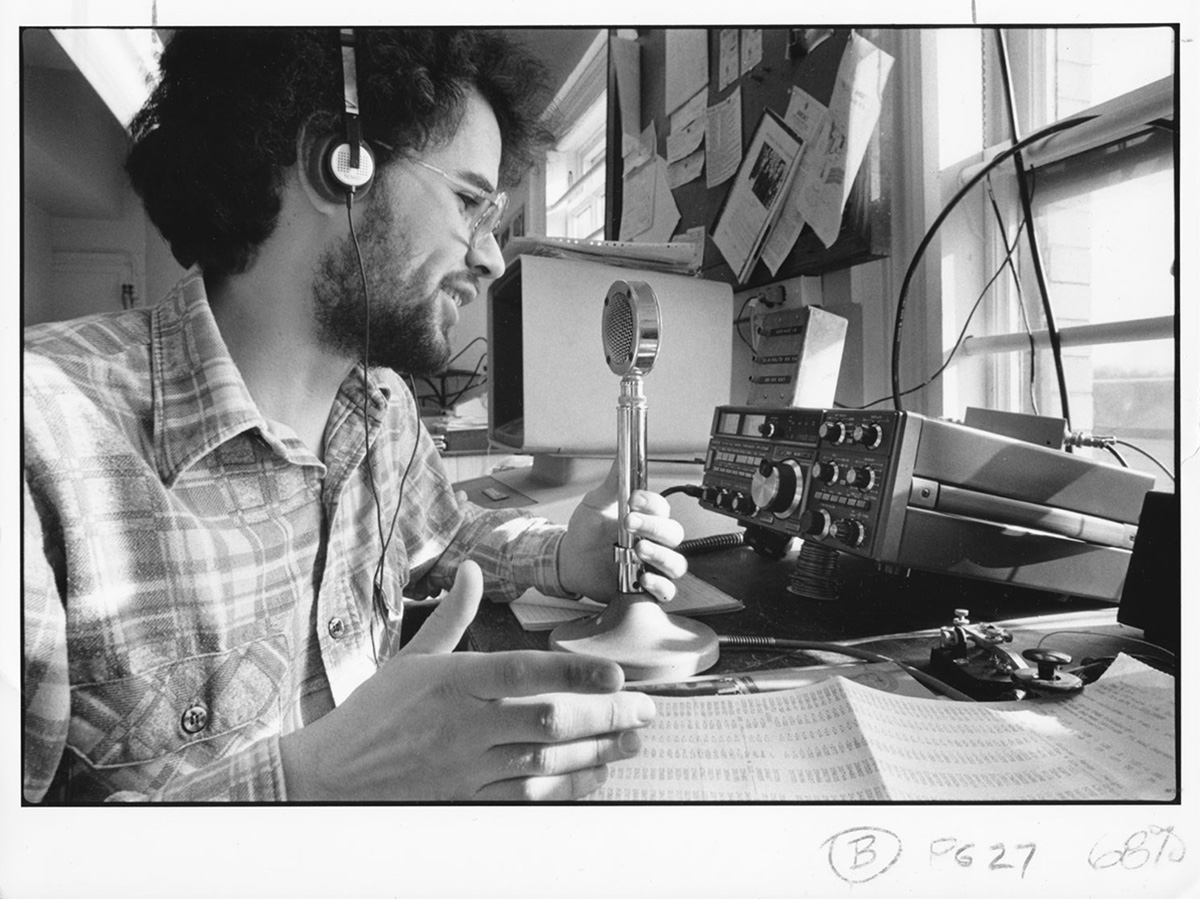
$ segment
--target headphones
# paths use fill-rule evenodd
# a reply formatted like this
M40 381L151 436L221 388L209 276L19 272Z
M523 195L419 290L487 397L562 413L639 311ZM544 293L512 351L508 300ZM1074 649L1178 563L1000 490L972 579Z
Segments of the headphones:
M375 170L374 157L369 147L362 141L359 115L354 28L341 28L340 35L344 105L343 119L344 127L343 133L334 133L318 142L308 157L310 180L320 196L330 202L345 202L349 197L365 195L372 183Z

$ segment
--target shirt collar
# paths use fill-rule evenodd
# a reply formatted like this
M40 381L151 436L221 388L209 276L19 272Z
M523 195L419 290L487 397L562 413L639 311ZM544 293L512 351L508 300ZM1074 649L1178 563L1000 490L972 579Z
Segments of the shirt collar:
M173 486L184 471L229 439L248 430L257 429L276 452L293 462L321 465L296 439L278 438L255 403L224 342L210 308L201 271L192 268L152 312L151 349L155 454L159 475L168 487ZM374 378L368 378L372 415L381 415L391 392ZM357 365L340 390L361 398L361 372Z
M267 427L227 350L210 309L201 272L193 268L151 313L151 354L155 450L160 477L169 487L193 463L236 434L256 426Z

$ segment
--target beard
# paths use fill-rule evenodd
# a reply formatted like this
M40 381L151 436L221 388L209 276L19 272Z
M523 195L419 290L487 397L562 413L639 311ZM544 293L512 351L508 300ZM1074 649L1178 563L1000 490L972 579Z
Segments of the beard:
M321 256L315 269L312 290L318 338L324 347L336 353L361 359L365 356L367 365L388 367L399 373L420 376L438 373L446 367L450 354L450 323L439 316L441 283L432 292L426 287L427 281L410 263L410 240L396 232L392 207L380 178L373 187L379 193L365 210L357 237L362 257L362 271L353 239L348 236Z

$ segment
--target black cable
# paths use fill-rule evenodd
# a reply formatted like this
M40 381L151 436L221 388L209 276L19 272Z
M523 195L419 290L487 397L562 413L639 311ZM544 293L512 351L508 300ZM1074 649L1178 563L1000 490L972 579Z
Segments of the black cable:
M456 405L465 393L469 390L487 383L486 377L480 384L473 384L474 380L479 373L481 367L487 359L486 353L480 355L474 369L468 377L466 385L455 394L455 396L447 401L443 408L451 409Z
M365 445L367 449L365 456L368 484L375 504L377 532L382 545L383 537L383 526L381 505L376 487L371 457L369 452L370 440L369 434L370 420L368 407L369 391L369 383L367 371L370 354L370 312L371 308L368 285L360 247L354 226L352 213L354 192L347 189L346 196L347 222L352 243L354 248L363 291L364 313L364 327L361 366L362 409Z
M701 487L694 485L686 484L684 485L677 485L669 487L661 491L661 496L666 497L678 493L683 493L694 498L699 498L701 495Z
M1057 327L1040 249L1037 239L1027 172L1019 151L1012 156L1017 179L1018 192L1025 217L1029 223L1026 234L1035 276L1042 299L1043 311L1058 383L1062 416L1066 422L1069 431L1071 419L1068 393L1062 356L1061 338ZM1019 130L1016 119L1015 98L1008 62L1008 54L1003 29L996 28L996 40L1012 140L1017 141L1019 137Z
M728 649L743 649L750 650L764 648L804 651L819 651L840 654L869 661L893 663L922 684L958 701L975 702L974 698L915 667L891 657L855 646L846 646L835 643L740 635L718 635L718 645Z
M487 338L481 336L477 336L472 340L450 359L446 364L446 368L448 368L469 349L475 344L479 342L487 343Z
M989 176L987 180L987 192L1006 251L1005 259L1016 290L1018 307L1024 328L1029 341L1030 355L1029 395L1032 412L1036 415L1040 414L1036 397L1036 344L1025 304L1021 279L1012 258L1020 238L1021 229L1028 218L1024 219L1015 236L1013 246L1009 246L1003 217L995 197Z
M1010 248L1005 238L1007 252L999 267L984 286L974 303L959 333L955 343L940 367L920 384L902 392L902 396L917 392L928 386L942 374L953 359L966 337L966 331L987 293L1003 272L1017 248L1017 239ZM841 407L843 408L866 409L889 398L885 396L856 407ZM1021 230L1025 227L1026 221L1022 220L1017 231L1018 240Z
M743 303L735 319L735 331L743 343L747 345L753 354L755 350L753 344L742 334L741 327L742 316L748 305L755 297L750 295Z
M412 449L399 485L393 515L387 534L382 543L382 549L373 580L373 595L377 608L386 619L387 608L384 600L383 585L386 566L386 553L394 534L403 498L406 481L413 465L420 440L421 421L415 399L416 389L410 374L409 378L410 390L413 396L416 414ZM367 450L368 458L370 449L368 445Z
M446 409L445 396L439 387L435 384L431 378L423 376L421 380L429 387L432 392L432 396L424 395L419 398L420 403L431 399L436 401L439 409Z
M899 366L902 328L907 295L918 265L936 233L957 205L988 173L1025 147L1059 132L1073 128L1093 119L1093 114L1056 122L1038 131L1003 151L987 163L955 194L938 215L918 246L903 279L897 302L896 320L894 325L891 367L892 397L897 411L903 411L899 398L906 394L900 389L900 370Z
M745 545L745 532L734 532L684 540L678 545L677 551L686 557L690 557L715 551L725 549L737 548Z
M1176 483L1175 475L1161 462L1154 456L1140 447L1126 441L1114 438L1113 443L1123 446L1140 454L1146 458L1159 468L1173 483Z
M383 529L382 506L376 485L371 455L370 432L368 363L370 356L370 309L369 290L363 260L352 217L354 193L352 189L346 192L347 221L359 271L363 291L364 313L364 327L361 365L362 407L364 434L364 453L368 483L375 507L377 532L382 546L372 581L372 605L382 622L386 624L388 613L383 588L387 552L394 530L408 474L415 459L421 427L419 406L417 402L415 383L411 389L414 401L415 429L413 448L397 491L396 505L390 529L386 536ZM372 615L370 626L373 635L375 619ZM375 654L375 642L372 636L372 653Z
M1103 448L1115 458L1122 467L1129 468L1128 463L1121 453L1111 444L1105 444Z

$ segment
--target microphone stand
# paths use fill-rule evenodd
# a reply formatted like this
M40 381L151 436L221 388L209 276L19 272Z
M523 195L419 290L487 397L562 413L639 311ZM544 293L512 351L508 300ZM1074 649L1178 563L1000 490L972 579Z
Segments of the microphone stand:
M717 635L707 625L679 616L668 615L656 599L644 591L639 582L643 569L634 549L634 537L625 524L633 491L648 488L646 408L642 372L635 366L622 377L617 407L618 417L617 463L618 467L618 539L613 551L618 568L619 595L595 616L562 624L550 634L550 648L604 657L620 664L628 680L658 680L688 677L714 665L719 655Z

